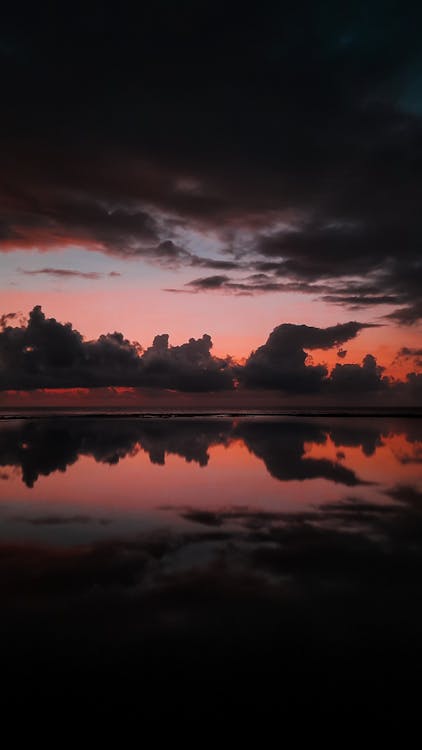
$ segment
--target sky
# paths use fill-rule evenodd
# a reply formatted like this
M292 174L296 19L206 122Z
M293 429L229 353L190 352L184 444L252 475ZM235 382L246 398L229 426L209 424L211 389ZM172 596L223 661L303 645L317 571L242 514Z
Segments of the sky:
M0 123L0 405L55 402L166 403L175 392L184 404L233 403L245 405L283 402L419 404L422 393L422 265L419 202L422 178L422 52L420 44L421 10L406 2L314 2L245 4L184 1L115 7L97 3L2 10L0 45L5 111Z

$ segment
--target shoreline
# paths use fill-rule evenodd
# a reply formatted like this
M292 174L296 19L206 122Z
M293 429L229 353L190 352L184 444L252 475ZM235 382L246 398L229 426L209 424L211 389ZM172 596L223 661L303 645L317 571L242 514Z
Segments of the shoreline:
M319 418L323 417L360 418L407 418L418 419L422 418L422 408L389 410L363 408L357 409L292 409L261 411L218 411L190 412L186 411L148 412L117 410L86 410L67 408L57 408L51 407L50 409L28 410L17 410L0 409L0 422L21 419L50 419L55 417L73 419L128 419L151 420L219 419L262 418Z

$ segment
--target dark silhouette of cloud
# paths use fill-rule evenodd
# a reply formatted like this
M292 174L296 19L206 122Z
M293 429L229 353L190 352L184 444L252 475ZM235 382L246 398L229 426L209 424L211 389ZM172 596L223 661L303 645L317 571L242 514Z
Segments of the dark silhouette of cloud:
M330 376L329 388L334 392L349 392L347 393L379 391L388 387L389 382L387 377L383 377L384 368L379 365L373 355L368 354L365 357L361 366L356 364L336 364Z
M75 418L56 417L55 419L29 419L21 423L10 423L7 430L0 429L0 467L20 466L23 483L32 488L40 476L47 476L56 471L64 472L82 456L91 456L98 462L114 465L124 458L135 455L140 450L146 452L153 464L164 466L168 455L178 455L187 462L194 462L203 467L208 465L210 448L218 445L229 446L232 440L242 440L251 453L263 461L268 472L276 479L284 481L324 478L335 483L351 486L363 485L362 480L339 460L318 459L307 456L305 444L325 445L329 436L337 447L359 447L366 456L372 456L387 434L380 431L380 427L363 422L353 425L341 420L336 423L297 421L255 421L245 418L237 421L213 419L193 419L179 418L170 420L155 418L140 419L130 418L102 418L100 422L94 418L81 417ZM421 439L420 430L393 423L392 429L399 433L402 429L416 445ZM202 519L203 523L213 524L213 518L207 514Z
M2 59L9 116L1 125L2 216L0 239L2 250L78 246L127 257L142 256L161 264L197 266L233 271L232 284L255 284L238 278L238 273L260 263L271 276L260 291L284 291L279 281L304 284L303 289L346 307L391 305L390 319L402 325L421 320L420 226L417 197L420 193L422 126L417 95L421 57L419 35L420 9L397 14L394 4L382 5L375 0L341 14L336 5L306 2L289 8L274 3L243 9L184 3L182 12L150 5L146 9L114 12L84 23L44 8L37 14L29 9L23 20L11 6L3 18ZM186 238L191 230L216 237L215 256L208 262L193 252ZM68 62L76 47L80 51L70 73ZM104 39L114 51L113 57L104 55ZM162 128L171 111L171 127Z
M301 325L283 324L274 329L266 343L252 353L239 373L239 378L246 387L254 387L299 392L320 392L328 375L327 367L319 365L306 365L307 355L304 349L330 349L352 339L363 329L372 326L355 322L349 322L324 329Z
M70 278L81 278L91 280L97 280L106 277L110 277L112 278L120 276L121 274L113 271L108 273L94 272L88 272L75 270L56 268L43 268L35 270L17 269L20 273L27 275L45 275L63 279Z
M238 364L228 355L224 358L214 356L211 352L213 344L209 334L177 346L169 345L169 334L156 335L151 346L144 350L137 341L128 341L120 331L101 335L95 340L86 340L70 323L62 324L54 318L46 318L40 306L34 306L26 323L19 314L10 313L3 316L0 328L0 390L19 390L118 387L144 388L195 393L207 393L231 391L238 387L242 392L257 389L292 394L311 394L341 398L348 395L364 398L374 393L411 400L417 399L420 388L418 375L410 372L404 382L394 382L382 374L384 370L371 354L367 354L362 364L337 364L330 373L325 365L314 364L307 354L313 350L337 348L374 324L353 321L324 328L284 323L273 330L266 343L251 353L244 364ZM412 350L403 349L398 357L409 356L402 353ZM338 349L339 358L346 350Z
M224 517L221 516L221 514L217 514L210 511L205 511L197 510L192 508L187 510L181 514L184 519L200 524L207 526L216 527L221 526L224 522Z
M418 367L422 367L422 348L418 348L402 347L397 353L396 357L396 361L402 360L409 361L413 361L414 365Z
M305 456L305 442L311 442L323 445L326 441L326 433L323 428L309 423L303 424L278 422L270 424L241 422L236 429L236 435L240 436L251 452L263 460L269 473L275 478L285 481L310 479L319 477L328 479L334 482L352 486L362 483L353 471L339 463L326 459L317 459Z
M319 710L329 701L329 709L364 705L384 711L394 682L400 683L400 696L393 695L396 714L402 697L409 710L408 660L413 668L421 662L420 635L422 616L420 581L422 562L422 497L416 487L392 487L384 501L350 497L340 502L321 502L305 513L266 513L252 507L213 510L211 525L220 527L207 529L206 509L195 519L185 508L181 512L199 526L188 531L175 525L167 530L67 547L3 541L0 545L0 592L2 608L0 631L8 646L3 659L3 674L7 677L9 697L15 688L20 699L25 695L26 677L35 672L43 701L45 687L41 675L48 681L48 695L71 684L83 698L94 689L101 698L105 673L108 677L105 691L111 691L111 680L117 680L120 698L130 706L134 691L138 702L141 689L139 676L163 707L163 670L171 689L171 705L179 710L189 699L189 711L214 694L214 705L239 703L239 707L279 706L280 696L290 708L292 691L299 696L299 716L308 702ZM274 695L275 677L284 677ZM179 703L176 687L184 691Z
M8 115L1 118L1 250L79 247L129 258L142 257L167 267L207 267L184 240L191 230L217 238L209 269L229 278L211 293L283 293L287 283L344 308L370 308L395 325L414 325L422 320L421 205L422 162L420 5L379 1L234 4L181 2L57 7L46 4L8 4L2 12L0 48L3 99ZM53 716L53 698L72 717L96 704L111 721L121 701L133 715L153 715L160 727L172 708L190 724L201 716L203 729L222 716L250 723L261 712L260 731L281 708L286 725L296 703L295 732L307 723L315 734L315 715L327 730L339 718L340 736L354 724L404 728L420 709L422 532L419 488L393 488L385 506L361 497L327 506L320 497L314 515L267 519L265 528L256 527L255 508L238 533L210 527L201 534L178 532L65 548L0 541L2 676L7 689L6 715L15 691L21 719L36 704ZM211 358L207 338L174 352L162 338L155 342L144 374L138 347L116 333L86 343L72 327L55 325L35 311L30 327L11 328L12 317L2 321L0 388L22 388L154 383L158 371L160 387L231 387L230 367ZM330 390L330 375L319 365L306 366L304 340L284 341L283 335L237 374L238 380L295 392ZM404 384L387 384L376 362L366 359L362 365L339 364L332 379L334 393L390 392L395 399L406 393L421 404L422 374L412 371ZM23 457L26 444L1 448L24 462L27 480L76 460L80 447L78 435L59 434L48 455L29 442L34 461ZM304 475L298 453L305 435L296 435L292 469L253 429L246 436L276 475ZM129 436L95 449L112 461L133 442ZM192 549L212 550L208 564L193 564ZM339 472L336 461L330 466L306 465L310 472ZM244 273L267 273L268 279L244 280ZM161 461L162 440L152 439ZM365 434L367 450L375 442Z
M14 517L13 520L34 526L57 526L79 524L84 524L99 523L102 525L107 525L113 522L109 519L105 518L96 518L92 516L83 514L76 514L67 516L58 514L47 515L32 517Z
M9 323L13 321L17 321L19 317L19 314L15 312L9 312L11 313L7 313L0 315L0 331L2 331L7 327Z
M56 471L65 471L67 467L75 463L80 455L90 455L98 462L114 465L124 458L133 455L140 449L145 450L153 464L164 465L166 457L171 454L180 456L188 462L195 462L205 467L209 459L208 449L214 445L226 445L230 439L231 422L185 420L169 422L155 419L139 421L135 419L104 419L98 431L98 420L85 418L75 420L62 418L51 420L29 420L6 431L0 429L0 466L20 466L22 473L22 479L28 487L33 487L39 476L47 476Z
M215 275L213 276L205 277L196 279L188 283L193 286L197 289L212 289L221 288L229 279L229 277L225 275Z
M1 356L0 389L27 389L56 387L146 386L189 391L212 391L233 388L231 370L229 362L211 355L212 342L210 336L206 335L197 340L192 338L185 344L169 347L167 334L155 337L153 345L140 354L139 345L124 338L123 334L117 332L101 335L96 341L84 341L82 335L68 323L63 325L52 318L46 318L38 305L30 313L27 325L11 327L7 324L0 333L0 350Z

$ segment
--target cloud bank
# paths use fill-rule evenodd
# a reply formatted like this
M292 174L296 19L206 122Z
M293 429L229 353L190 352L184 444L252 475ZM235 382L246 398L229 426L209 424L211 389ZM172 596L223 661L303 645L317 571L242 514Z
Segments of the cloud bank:
M177 346L170 345L168 333L156 335L151 346L144 349L138 342L130 341L120 332L102 334L95 340L87 340L69 323L62 324L54 318L46 318L40 306L34 306L27 322L22 322L14 312L2 315L0 331L0 390L19 390L118 387L143 388L194 393L207 393L240 390L265 390L288 394L314 394L339 396L397 392L399 388L418 393L421 387L421 376L414 372L409 374L406 383L396 383L383 375L384 369L369 352L361 364L345 364L338 362L330 373L327 366L309 362L309 352L316 349L328 350L340 347L372 325L353 321L324 328L303 325L283 324L273 330L265 343L252 352L243 364L238 364L229 356L223 358L212 355L212 338L207 334ZM402 349L398 356L405 357L412 350ZM337 352L342 359L344 350L340 348Z

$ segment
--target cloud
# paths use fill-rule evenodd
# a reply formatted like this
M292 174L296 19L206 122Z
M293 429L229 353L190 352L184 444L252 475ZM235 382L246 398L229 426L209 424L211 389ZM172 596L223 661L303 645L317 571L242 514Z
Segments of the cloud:
M263 460L269 473L277 479L284 481L312 479L319 477L328 479L334 482L350 486L355 486L363 483L353 471L336 462L326 459L317 459L305 456L305 441L323 445L326 441L326 434L323 428L309 424L302 425L291 423L287 425L282 423L264 424L241 422L235 433L242 438L249 450Z
M34 526L57 526L79 524L89 524L97 522L103 525L107 525L113 522L109 519L103 518L96 519L95 517L83 514L78 514L67 516L57 514L55 515L50 515L31 517L16 517L12 519L14 520Z
M303 706L327 707L368 705L383 712L391 689L391 677L404 686L406 715L408 711L408 663L414 664L420 654L422 545L421 496L416 487L393 487L377 502L365 495L329 503L321 499L308 512L266 513L255 507L213 508L214 517L221 520L218 528L205 528L200 522L186 530L178 520L163 531L111 538L87 544L68 545L23 543L1 540L0 553L1 631L7 645L2 664L9 691L20 699L34 689L29 676L37 673L38 689L45 703L43 676L57 693L63 681L73 694L101 696L110 692L110 678L119 685L119 696L126 706L136 686L136 702L144 692L160 697L159 712L168 701L172 709L182 710L188 700L188 714L197 716L205 697L218 707L233 706L233 688L239 707L277 707L281 695L286 706L292 691L299 696L298 716L303 715ZM274 676L282 673L286 681L274 692ZM397 717L399 698L394 694L394 710ZM174 508L175 515L187 513L185 508ZM169 680L170 698L162 689ZM116 694L111 697L116 711Z
M11 313L7 313L0 315L0 332L1 332L7 327L10 322L18 321L20 317L19 313L13 312L9 312Z
M346 364L342 365L337 363L331 373L329 385L331 391L338 392L357 393L376 391L388 388L389 382L387 378L383 376L384 368L377 364L376 360L373 355L367 354L363 360L362 365L352 364Z
M393 382L383 375L384 370L371 354L367 354L362 364L337 364L330 373L325 365L314 364L307 353L317 349L327 350L337 348L338 357L343 357L340 347L374 324L352 321L325 328L285 323L275 328L264 344L250 354L244 364L238 364L229 356L223 358L212 355L212 339L207 333L197 339L192 338L180 345L169 345L169 334L158 334L150 347L144 348L136 341L128 341L121 332L103 334L94 340L86 340L70 323L62 324L54 318L46 318L40 306L34 306L26 323L15 313L4 314L0 331L0 389L6 391L53 389L120 387L198 393L218 393L238 390L244 394L258 389L290 394L312 394L324 397L364 396L375 392L406 400L418 399L419 381L416 373L409 373L404 382Z
M229 277L225 275L216 275L212 276L199 278L189 282L189 285L194 287L197 289L215 289L220 288L226 284L229 280Z
M0 240L2 251L78 247L131 258L142 257L163 265L200 267L180 233L193 230L217 238L212 263L239 262L240 269L208 266L245 287L231 293L282 293L290 282L345 309L356 306L387 314L392 325L420 323L422 158L420 5L372 2L349 4L326 2L233 4L231 3L146 3L128 8L126 4L52 13L49 4L7 5L1 16L2 92L8 115L0 120L2 174ZM71 707L77 694L88 705L142 705L162 715L177 704L183 716L226 715L234 703L249 717L285 706L287 716L296 698L301 719L311 706L319 716L347 715L341 726L350 726L350 716L407 717L417 705L420 658L422 556L420 498L402 494L381 511L366 496L326 509L316 507L313 517L275 519L265 531L245 529L226 540L215 527L197 543L216 546L209 565L192 567L193 535L172 534L62 549L2 542L0 551L1 631L5 645L1 668L9 696L15 685L19 706L31 706L42 693L43 676L50 686L41 707L74 679L72 699L60 703ZM37 384L140 382L139 347L112 333L90 346L72 329L45 328L37 318L27 333L4 326L0 357L1 387L33 387ZM327 388L325 368L306 373L305 342L297 340L291 368L266 349L247 375L261 387L266 380L293 393L295 371L298 390ZM150 356L149 382L153 382L153 360L160 372L160 383L182 383L186 357L194 353L198 373L210 368L205 341L173 356L158 342ZM336 370L335 383L387 388L377 365L369 360L354 370ZM268 277L256 292L242 277L249 262L266 264ZM422 376L411 372L402 388L421 400ZM60 448L49 456L43 466L60 465ZM104 454L118 459L119 447L104 446ZM267 457L274 473L289 471ZM263 440L248 436L250 441L264 454ZM191 568L180 572L183 554ZM394 404L400 393L389 385ZM212 293L230 291L224 284Z
M217 527L221 526L224 522L224 518L222 518L220 514L217 514L210 511L204 511L193 509L189 509L181 514L181 517L192 522L206 526Z
M185 344L178 346L169 346L167 333L156 337L152 346L141 353L139 345L124 338L123 334L117 332L101 335L96 341L84 341L82 336L70 323L62 324L51 318L46 318L38 305L30 313L27 325L12 327L7 325L0 334L0 389L18 389L117 386L140 386L189 391L212 391L233 388L230 362L211 355L212 342L210 336L206 335L197 340L192 338Z
M405 307L401 307L388 315L386 317L393 321L403 325L412 325L418 323L422 318L422 307L421 302L417 301L412 303Z
M121 275L120 273L113 271L108 273L94 272L89 272L57 268L45 268L33 270L27 270L19 268L17 270L25 275L46 275L64 279L69 278L81 278L91 280L97 280L105 277L109 277L113 278Z
M0 430L0 466L20 466L23 483L32 488L40 476L47 476L57 471L64 471L76 462L81 455L90 456L96 461L112 466L118 464L121 459L136 455L140 449L148 455L152 464L164 466L168 455L179 456L189 463L193 462L204 468L208 463L210 446L229 444L231 433L231 422L181 420L169 422L161 420L105 419L99 434L97 421L88 418L74 421L60 419L40 421L30 420L21 425L15 425L7 432Z
M409 361L413 362L415 367L422 367L422 348L417 348L403 347L396 353L395 361L401 361L399 360Z
M77 246L127 257L142 257L170 267L184 265L233 272L229 283L252 285L238 275L259 262L271 277L252 293L284 292L286 282L331 288L312 292L344 307L380 308L391 305L390 319L401 325L421 320L420 226L417 200L421 187L421 115L415 95L422 56L416 31L420 13L397 16L393 8L370 2L364 18L357 9L343 16L319 3L306 3L304 8L255 8L240 14L231 8L222 18L217 8L189 9L189 29L182 14L163 14L149 6L140 25L127 13L101 19L101 29L115 51L114 60L104 58L100 34L90 39L85 27L42 13L42 20L29 17L21 24L9 8L5 22L7 42L22 53L4 55L5 98L10 102L8 122L2 122L2 174L0 244L3 250ZM210 261L198 254L188 233L216 239ZM76 44L80 54L69 73L68 62ZM204 40L204 25L215 30ZM32 137L22 134L23 121ZM171 113L171 127L162 128ZM216 38L220 56L214 57Z
M0 467L17 466L20 470L22 481L29 487L33 487L40 477L64 470L76 463L80 456L90 456L97 462L113 466L143 450L154 465L165 466L168 456L178 456L188 463L195 463L202 467L207 466L210 459L210 449L214 446L230 446L231 442L241 440L250 452L264 463L267 470L274 478L284 482L320 478L348 486L356 486L365 484L356 473L338 460L307 456L306 445L325 446L329 437L337 448L357 447L367 456L371 456L383 443L383 434L378 427L364 426L360 423L335 425L331 423L288 420L273 422L256 422L246 418L239 420L219 420L194 418L160 419L102 418L100 432L96 418L82 417L71 419L57 417L53 419L29 420L10 423L7 430L0 430ZM418 445L421 439L420 428L406 426L407 440ZM206 515L189 519L213 525L213 517ZM390 430L400 433L394 423ZM415 449L413 458L419 457Z
M328 375L328 369L322 365L306 365L307 355L305 350L320 349L329 349L342 344L354 338L361 330L372 326L351 321L347 323L329 327L324 329L303 325L283 324L274 329L266 343L252 353L239 373L239 380L247 387L252 387L272 389L295 392L320 392Z

